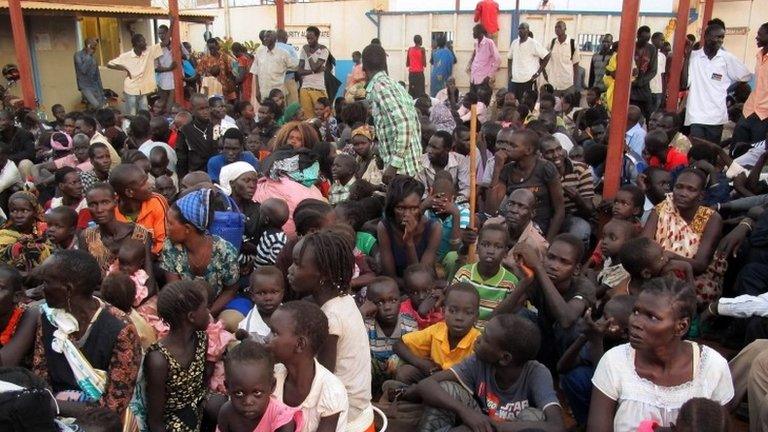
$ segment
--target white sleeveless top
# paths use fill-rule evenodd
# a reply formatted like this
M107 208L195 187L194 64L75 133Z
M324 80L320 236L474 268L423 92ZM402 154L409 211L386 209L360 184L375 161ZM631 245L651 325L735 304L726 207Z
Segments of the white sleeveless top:
M628 343L614 348L605 353L598 365L592 380L593 385L611 399L617 401L617 408L614 420L614 432L635 432L642 420L654 420L663 426L669 427L676 420L680 407L691 398L700 397L711 399L724 405L734 397L734 391L731 376L727 361L718 353L709 347L690 342L693 346L693 380L674 387L659 386L646 379L640 377L635 370L635 351Z

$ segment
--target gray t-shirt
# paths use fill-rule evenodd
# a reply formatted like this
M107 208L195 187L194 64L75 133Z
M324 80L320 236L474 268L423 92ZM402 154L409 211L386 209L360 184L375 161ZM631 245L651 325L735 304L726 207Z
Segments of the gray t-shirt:
M554 389L552 376L548 369L539 362L532 360L525 364L518 380L508 388L500 389L495 380L495 370L494 366L480 360L473 354L451 369L463 386L474 395L484 413L494 420L499 421L511 421L517 418L520 412L527 408L537 408L543 410L551 405L560 405Z

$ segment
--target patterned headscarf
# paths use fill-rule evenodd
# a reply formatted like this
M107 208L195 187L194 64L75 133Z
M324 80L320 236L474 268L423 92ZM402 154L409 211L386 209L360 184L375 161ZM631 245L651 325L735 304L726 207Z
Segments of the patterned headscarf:
M18 199L27 201L31 206L35 214L35 219L39 222L45 220L44 215L44 210L39 203L36 195L31 192L27 191L18 191L13 194L9 197L8 202L9 203L14 200ZM6 224L6 227L10 227L13 223L11 219L9 219Z
M353 138L358 135L361 135L366 137L371 141L375 140L374 139L374 133L372 128L368 125L363 125L353 130L351 134L351 138Z
M201 231L207 232L210 221L210 205L211 189L199 189L191 192L178 199L174 204L178 209L184 218Z

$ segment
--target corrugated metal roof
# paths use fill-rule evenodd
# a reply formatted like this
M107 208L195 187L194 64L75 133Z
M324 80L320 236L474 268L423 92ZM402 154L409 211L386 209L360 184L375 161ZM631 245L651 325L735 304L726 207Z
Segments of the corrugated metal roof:
M119 14L135 15L146 16L168 16L168 10L163 8L155 7L123 5L104 5L84 4L54 3L35 1L21 1L22 10L58 11L71 12L104 13L112 15ZM202 10L185 10L179 12L180 17L213 19L217 14ZM0 0L0 9L8 9L9 7L7 0Z

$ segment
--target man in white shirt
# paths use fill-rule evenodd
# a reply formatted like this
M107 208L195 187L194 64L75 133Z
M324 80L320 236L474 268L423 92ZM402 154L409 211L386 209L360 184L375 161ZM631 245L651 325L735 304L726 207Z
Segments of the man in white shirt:
M685 125L690 127L690 137L697 137L716 143L721 143L723 126L728 120L728 115L726 103L727 90L734 82L750 80L751 74L747 67L732 54L721 48L725 37L725 30L718 22L706 26L703 48L691 52L688 66L685 70L684 82L688 81L689 87L686 109Z
M566 30L566 24L562 21L557 21L555 28L555 32L557 37L552 40L549 48L550 52L550 56L545 73L545 79L554 87L556 96L561 96L566 93L574 86L579 62L578 49L574 40L567 37Z
M291 56L287 51L276 46L276 35L274 31L270 30L264 34L264 44L256 51L250 71L254 75L256 85L254 89L256 97L260 102L263 97L267 97L272 89L280 89L285 95L287 92L285 85L285 76L288 71L294 69L298 66L298 58Z
M650 87L652 95L651 108L651 112L655 112L661 107L663 96L665 93L666 69L666 56L662 51L664 41L664 34L660 32L655 32L651 38L651 42L657 50L657 70L656 75L650 80Z
M143 35L136 33L131 38L133 49L112 60L107 64L107 68L123 71L127 73L124 83L125 114L132 116L136 115L137 109L148 109L147 95L154 92L157 88L155 77L155 60L161 57L163 53L161 45L157 44L148 47Z
M518 30L519 38L514 40L510 46L508 57L509 85L509 91L513 92L518 100L522 100L524 92L535 87L535 82L544 69L549 59L550 54L539 42L530 37L530 31L528 23L520 23Z

